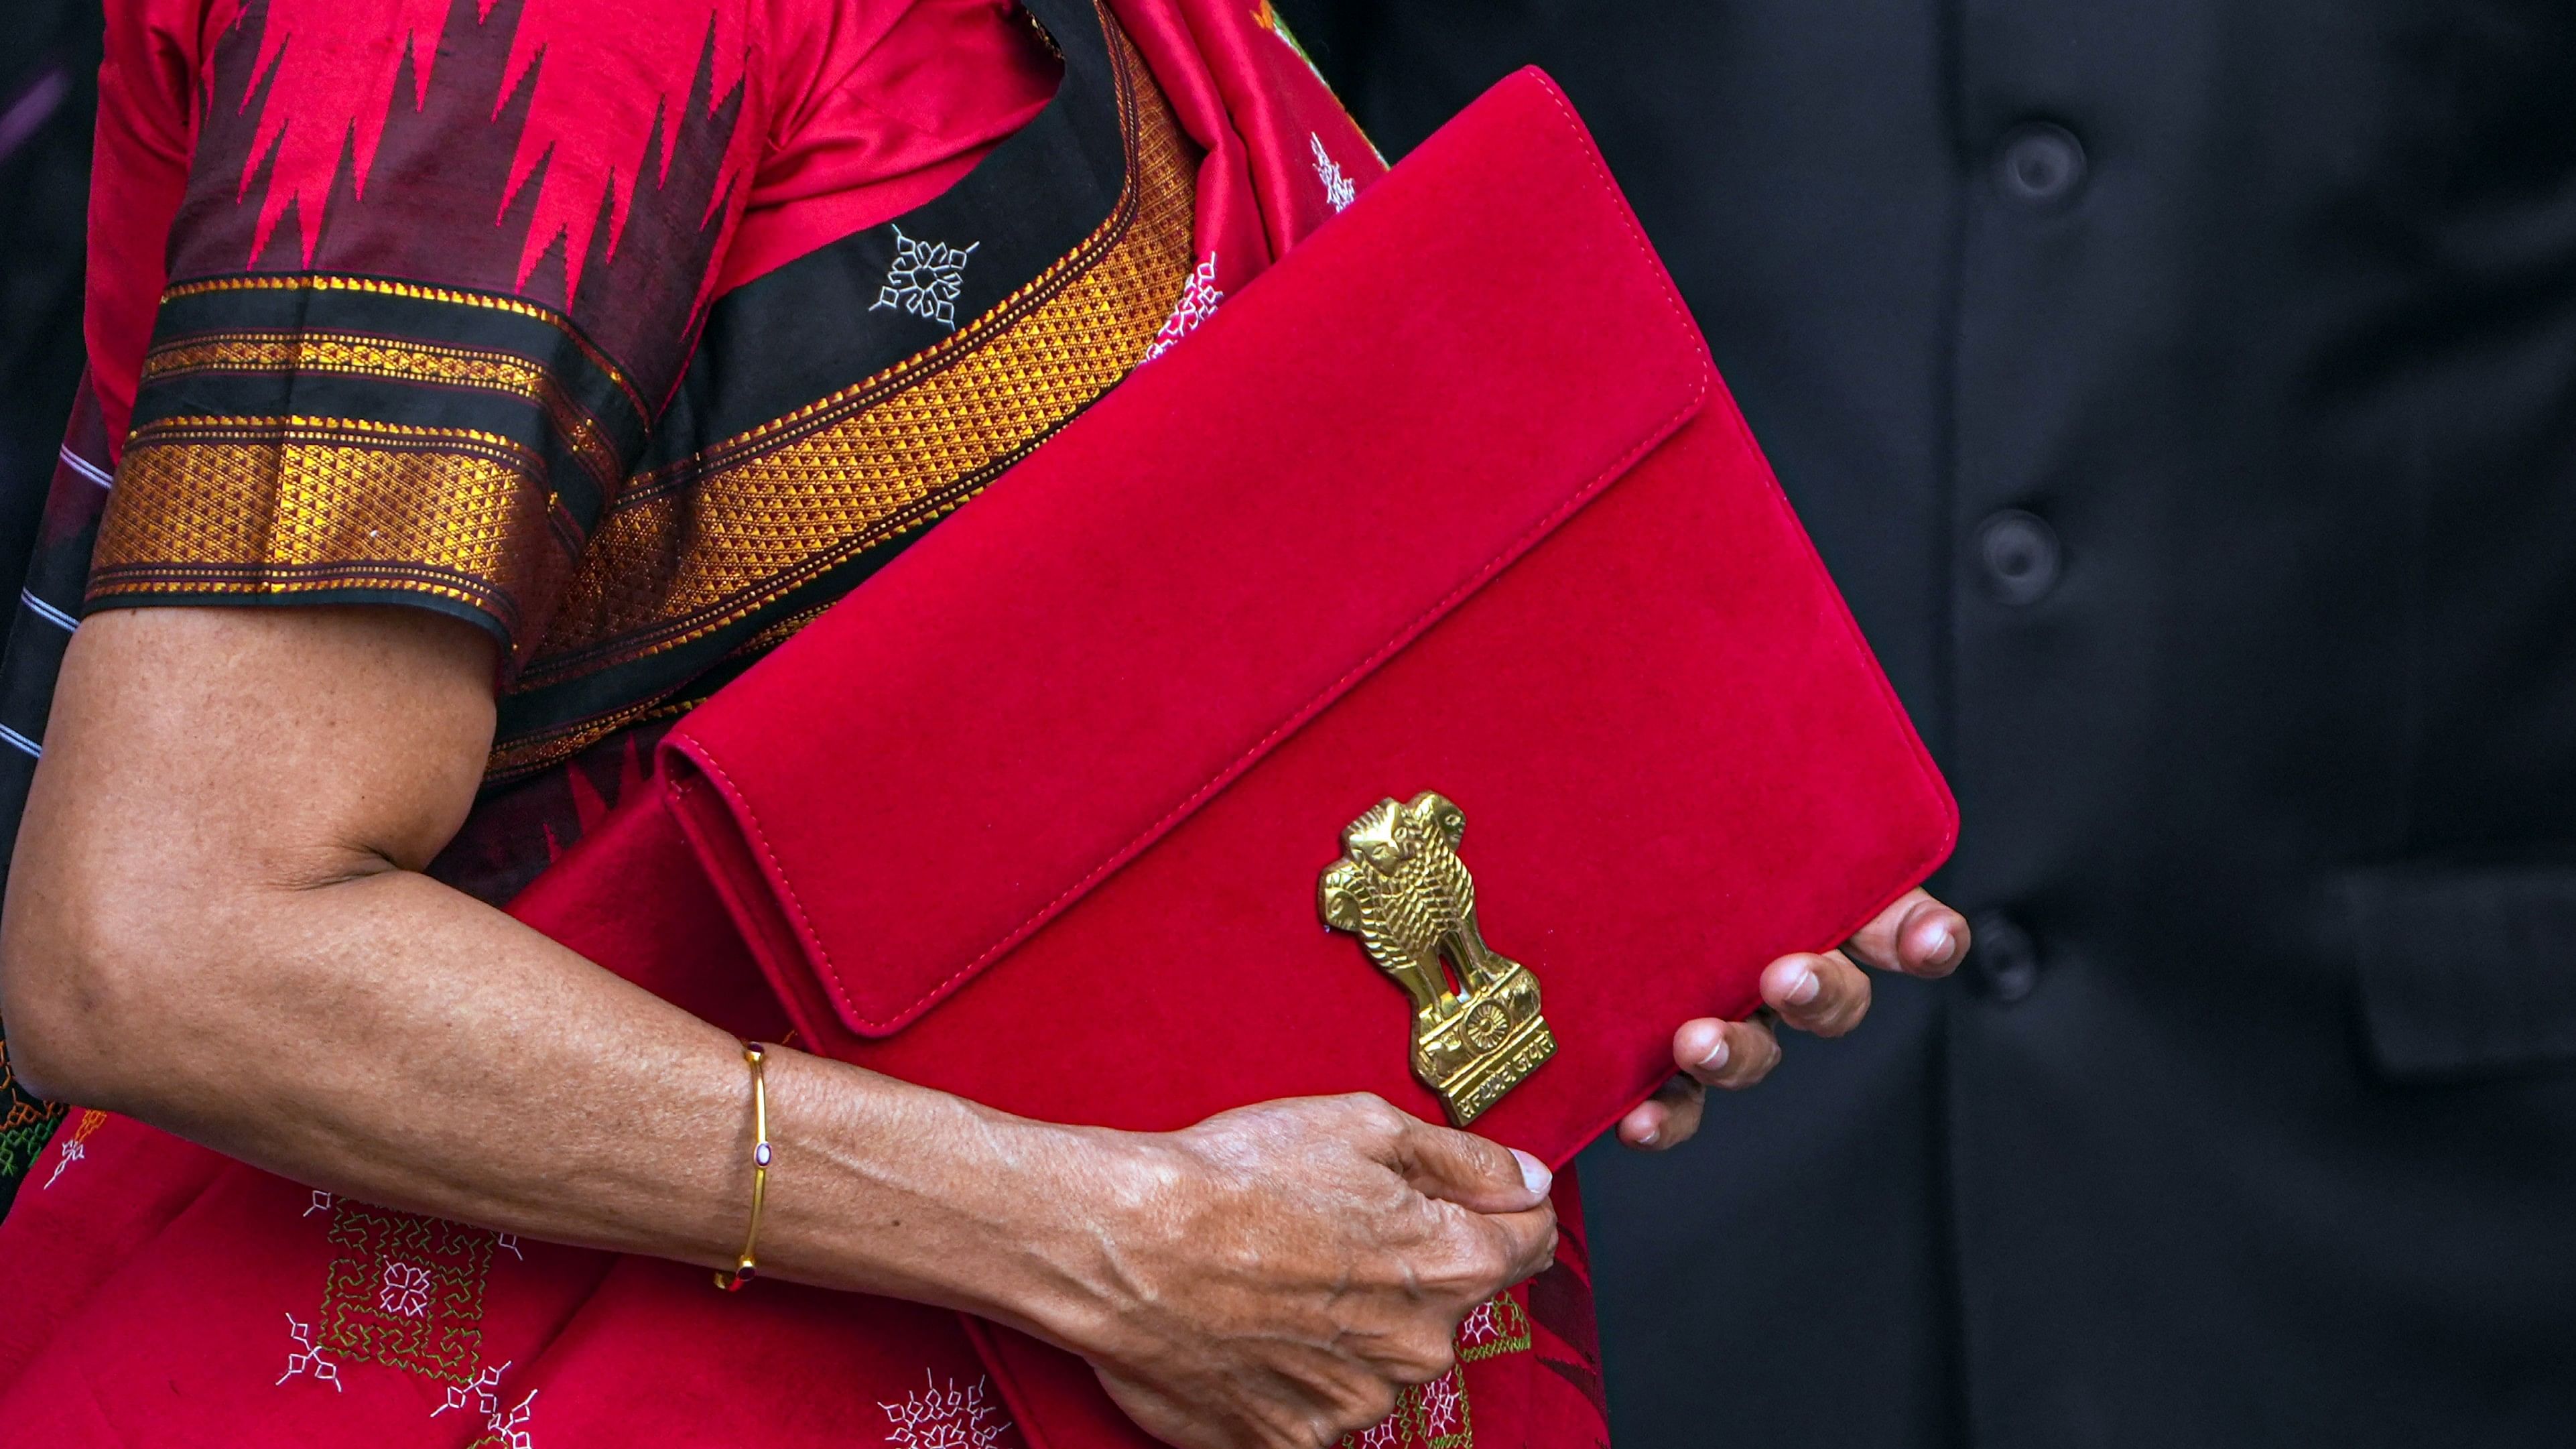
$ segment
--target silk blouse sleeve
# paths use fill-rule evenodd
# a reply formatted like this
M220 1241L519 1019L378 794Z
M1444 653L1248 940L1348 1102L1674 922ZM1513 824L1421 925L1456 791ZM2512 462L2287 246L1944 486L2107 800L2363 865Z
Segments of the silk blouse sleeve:
M816 176L777 152L811 130L812 79L865 68L777 52L778 0L501 0L483 7L440 0L215 0L190 88L191 152L165 251L168 271L90 572L87 607L392 603L450 613L490 632L513 668L525 662L598 523L645 447L694 343L743 221L770 175ZM887 18L830 30L789 26L798 45L880 46L915 0L821 7ZM883 179L847 166L834 196ZM918 145L898 158L909 173L926 161ZM990 141L965 136L953 160Z

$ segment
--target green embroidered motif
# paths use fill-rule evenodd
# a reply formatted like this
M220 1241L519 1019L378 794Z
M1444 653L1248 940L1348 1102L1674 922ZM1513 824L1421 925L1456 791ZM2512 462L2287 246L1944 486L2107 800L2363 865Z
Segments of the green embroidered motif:
M1337 1449L1473 1449L1472 1419L1463 1371L1454 1367L1448 1374L1427 1384L1402 1389L1394 1412L1387 1419L1369 1429L1343 1437Z
M1531 1322L1516 1290L1508 1290L1478 1308L1461 1326L1455 1343L1458 1366L1432 1383L1402 1390L1395 1410L1386 1420L1367 1430L1343 1437L1337 1449L1473 1449L1472 1413L1463 1367L1532 1348Z
M442 1220L342 1200L336 1200L327 1239L338 1249L327 1271L319 1331L320 1344L331 1353L402 1369L450 1384L470 1384L478 1377L485 1284L496 1240L491 1232Z
M55 1132L66 1111L62 1106L40 1100L21 1089L7 1063L5 1036L0 1036L0 1214L4 1216L20 1185Z
M1458 1337L1458 1359L1462 1364L1480 1362L1510 1353L1526 1351L1532 1346L1531 1329L1526 1310L1508 1290L1481 1307L1463 1324Z

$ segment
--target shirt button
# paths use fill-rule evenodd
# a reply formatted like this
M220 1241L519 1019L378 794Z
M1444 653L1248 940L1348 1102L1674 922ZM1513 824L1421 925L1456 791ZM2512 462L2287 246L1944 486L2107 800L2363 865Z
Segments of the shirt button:
M2029 997L2037 986L2040 973L2039 953L2029 933L2006 915L1986 912L1971 922L1972 942L1969 966L1974 980L1992 1000L2007 1004L2017 1003Z
M2032 123L2016 128L2004 138L1997 169L2000 186L2007 197L2038 208L2066 200L2083 181L2087 167L2085 152L2076 137L2063 127L2048 123Z
M2027 606L2050 592L2061 573L2062 551L2056 534L2044 520L2022 510L2007 510L1993 515L1979 527L1978 542L1980 561L1993 594L2008 606Z

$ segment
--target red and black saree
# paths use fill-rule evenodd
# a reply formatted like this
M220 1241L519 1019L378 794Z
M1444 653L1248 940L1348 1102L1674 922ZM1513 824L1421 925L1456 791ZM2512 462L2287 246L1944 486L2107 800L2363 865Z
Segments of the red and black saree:
M68 630L97 608L378 603L443 611L489 630L507 656L486 791L435 873L487 901L506 901L645 777L659 732L900 552L1346 204L1384 168L1259 0L696 0L113 0L92 241L91 383L72 425L0 679L0 817L15 823ZM951 1314L779 1285L719 1296L695 1268L555 1247L316 1193L126 1120L32 1103L10 1088L0 1162L26 1179L0 1234L0 1432L30 1443L871 1444L976 1449L1022 1442ZM1461 1368L1354 1442L1376 1449L1568 1449L1606 1439L1578 1222L1556 1270L1482 1309L1461 1332Z

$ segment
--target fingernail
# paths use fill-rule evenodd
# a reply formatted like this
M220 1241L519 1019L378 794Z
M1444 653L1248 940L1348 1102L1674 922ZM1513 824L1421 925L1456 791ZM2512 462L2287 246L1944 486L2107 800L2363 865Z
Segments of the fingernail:
M1935 925L1929 935L1928 962L1933 965L1947 965L1957 952L1957 942L1955 934L1945 923Z
M1814 1001L1821 991L1821 979L1811 968L1800 968L1783 996L1786 1002L1793 1005L1803 1005Z
M1512 1148L1513 1156L1518 1160L1525 1186L1533 1193L1545 1194L1552 1184L1552 1172L1543 1162L1528 1153Z
M1651 1147L1660 1139L1660 1131L1656 1129L1650 1129L1639 1135L1636 1140L1636 1145L1642 1147Z
M1704 1070L1715 1071L1724 1067L1730 1055L1729 1045L1723 1029L1714 1033L1714 1040L1705 1054L1698 1059L1697 1067Z

